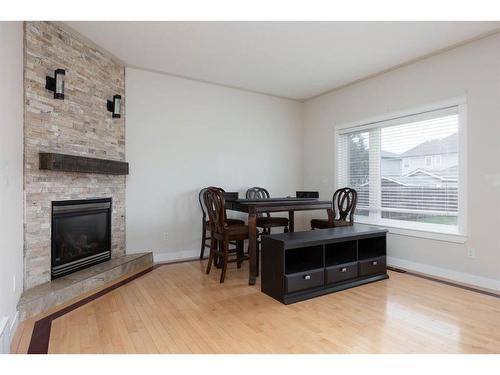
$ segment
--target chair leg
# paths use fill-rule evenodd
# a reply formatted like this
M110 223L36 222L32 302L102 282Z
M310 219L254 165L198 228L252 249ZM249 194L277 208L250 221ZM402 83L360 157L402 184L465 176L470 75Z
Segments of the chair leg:
M202 260L204 256L205 247L206 243L206 223L203 219L202 230L202 238L200 256L200 260Z
M207 274L209 274L211 269L212 262L214 261L214 255L216 247L216 241L214 237L212 236L210 244L210 252L207 266L206 273Z
M260 276L259 275L260 263L260 247L262 246L257 246L256 253L256 277Z
M223 247L222 266L222 270L220 279L220 283L224 283L227 267L228 261L229 245L229 241L225 240L223 242Z
M237 263L237 268L240 269L243 261L241 258L245 257L244 256L244 241L242 240L238 240L237 243L237 255L241 260L238 260Z
M257 244L256 253L256 277L258 277L260 272L260 254L262 246L262 241L261 241Z

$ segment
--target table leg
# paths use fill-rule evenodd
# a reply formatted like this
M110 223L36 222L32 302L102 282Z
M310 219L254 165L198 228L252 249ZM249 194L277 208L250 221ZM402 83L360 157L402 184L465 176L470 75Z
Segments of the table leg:
M289 211L289 232L294 232L294 211Z
M248 219L249 235L249 285L253 285L256 283L257 269L258 265L257 264L257 238L256 215L255 211L249 211Z

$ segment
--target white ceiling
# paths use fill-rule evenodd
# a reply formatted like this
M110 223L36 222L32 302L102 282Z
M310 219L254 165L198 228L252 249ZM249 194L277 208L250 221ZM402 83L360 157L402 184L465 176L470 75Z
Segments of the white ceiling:
M115 55L129 65L204 81L295 99L306 99L338 87L442 49L485 34L500 28L500 22L65 22L71 27Z

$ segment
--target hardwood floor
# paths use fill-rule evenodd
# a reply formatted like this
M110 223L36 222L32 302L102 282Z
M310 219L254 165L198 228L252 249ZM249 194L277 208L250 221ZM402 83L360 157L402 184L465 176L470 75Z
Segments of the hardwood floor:
M409 275L391 272L389 279L291 305L285 306L260 292L260 285L248 286L248 263L241 269L230 267L224 284L218 284L219 270L215 270L208 276L204 274L205 262L187 262L160 267L53 321L49 344L49 353L500 353L500 299ZM21 325L14 347L16 352L26 352L34 323L29 321Z

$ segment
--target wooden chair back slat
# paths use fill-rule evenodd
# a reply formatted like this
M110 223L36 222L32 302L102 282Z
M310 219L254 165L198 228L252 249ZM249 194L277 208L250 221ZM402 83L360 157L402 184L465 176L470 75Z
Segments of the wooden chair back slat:
M199 193L198 197L202 213L203 220L206 221L207 219L207 210L205 205L203 196L206 190L207 192L208 188L204 188L200 190Z
M357 202L357 190L350 188L346 187L337 190L334 194L332 200L333 218L337 221L342 221L350 224L351 225L353 224L354 216L354 212L356 208Z
M207 188L203 194L203 198L204 202L207 212L210 224L215 232L223 234L225 229L225 223L226 219L225 210L225 204L224 195L220 188L211 187Z
M249 188L246 192L246 198L249 199L253 199L257 200L262 199L266 199L270 198L270 194L269 193L265 188L259 187L251 187L253 188ZM262 218L263 215L259 213L258 216ZM268 217L270 217L269 213L264 214Z

